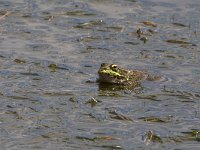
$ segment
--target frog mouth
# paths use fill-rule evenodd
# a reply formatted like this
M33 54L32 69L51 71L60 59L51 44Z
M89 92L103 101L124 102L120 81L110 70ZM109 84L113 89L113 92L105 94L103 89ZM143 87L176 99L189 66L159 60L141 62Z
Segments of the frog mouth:
M120 74L113 71L114 73L115 74L110 74L110 70L109 73L105 71L104 71L100 73L99 74L99 81L105 83L109 83L118 84L124 81L125 80L123 75L120 75Z
M119 74L119 73L112 70L103 70L99 73L101 74L104 74L108 76L117 77L121 77L123 76Z

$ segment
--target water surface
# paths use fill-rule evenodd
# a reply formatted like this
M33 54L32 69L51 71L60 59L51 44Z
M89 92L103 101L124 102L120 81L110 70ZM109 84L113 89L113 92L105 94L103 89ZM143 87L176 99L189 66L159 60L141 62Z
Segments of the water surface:
M88 0L84 1L78 0L63 0L53 1L41 0L35 1L31 0L25 1L21 0L13 1L12 0L0 1L0 105L0 145L1 149L79 149L122 149L126 150L139 149L192 149L196 150L200 148L199 144L200 138L200 101L200 80L199 76L200 54L200 21L200 4L198 0L187 1L183 0L170 1L156 0ZM140 88L125 90L115 90L103 87L95 82L98 70L102 62L114 63L126 68L144 70L152 74L160 75L162 79L158 81L143 81ZM139 36L135 33L140 28L144 34ZM140 38L147 39L146 42Z

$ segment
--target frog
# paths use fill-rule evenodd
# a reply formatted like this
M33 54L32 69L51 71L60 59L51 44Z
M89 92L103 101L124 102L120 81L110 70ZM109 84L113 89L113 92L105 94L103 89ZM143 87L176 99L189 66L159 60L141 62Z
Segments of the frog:
M117 85L130 87L133 86L138 86L142 80L148 79L149 80L153 80L157 79L157 76L153 77L155 76L150 75L145 71L136 70L132 70L126 69L115 64L102 63L98 71L98 75L99 75L98 81L101 83L113 84Z

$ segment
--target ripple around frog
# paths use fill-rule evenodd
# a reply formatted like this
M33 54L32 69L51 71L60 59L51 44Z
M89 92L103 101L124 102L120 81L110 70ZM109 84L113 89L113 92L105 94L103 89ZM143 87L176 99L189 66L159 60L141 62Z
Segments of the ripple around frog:
M130 86L119 85L117 84L101 83L101 82L98 84L99 90L104 91L114 91L127 90L131 90L135 91L135 89L137 94L139 92L140 93L143 89L142 83L146 81L143 81L145 80L138 82L137 81L134 85ZM153 81L160 84L166 84L167 82L171 83L173 81L172 78L170 78L166 76L160 76L159 79L153 80L147 80L147 82L151 82Z
M153 79L147 79L148 81L154 81L159 83L172 82L174 80L171 77L167 77L167 75L160 75L158 76L157 75L154 77L154 75L153 75ZM154 79L155 78L155 79Z

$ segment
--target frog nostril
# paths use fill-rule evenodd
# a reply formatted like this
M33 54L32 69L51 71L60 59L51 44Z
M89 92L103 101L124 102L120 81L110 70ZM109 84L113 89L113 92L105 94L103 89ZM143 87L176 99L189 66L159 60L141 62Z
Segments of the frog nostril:
M101 67L105 67L107 64L106 63L102 63L101 66Z

